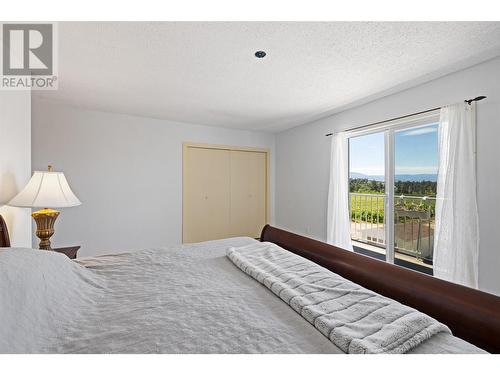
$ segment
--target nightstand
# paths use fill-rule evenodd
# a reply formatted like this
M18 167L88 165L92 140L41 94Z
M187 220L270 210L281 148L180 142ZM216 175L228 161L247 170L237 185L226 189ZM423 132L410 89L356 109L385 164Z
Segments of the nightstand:
M53 251L65 254L66 255L71 259L76 259L78 250L80 249L80 246L73 246L73 247L53 248L52 251Z

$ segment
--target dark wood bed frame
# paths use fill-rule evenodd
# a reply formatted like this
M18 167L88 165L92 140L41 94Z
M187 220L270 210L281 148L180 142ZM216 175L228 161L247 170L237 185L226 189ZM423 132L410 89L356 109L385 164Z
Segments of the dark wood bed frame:
M356 283L376 292L419 310L447 325L455 335L491 353L500 353L500 297L439 279L421 273L355 253L318 241L267 225L262 230L260 240L274 243L285 249L310 260Z
M8 231L7 226L2 216L0 214L0 247L10 247L10 239Z

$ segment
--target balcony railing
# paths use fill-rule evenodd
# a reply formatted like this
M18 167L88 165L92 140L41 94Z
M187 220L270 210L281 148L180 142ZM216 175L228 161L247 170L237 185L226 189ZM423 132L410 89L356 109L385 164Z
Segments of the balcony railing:
M434 218L435 198L431 197L403 196L395 196L394 220L395 252L406 255L429 264L432 264L434 234ZM382 248L386 246L385 229L385 195L357 193L350 193L351 239Z

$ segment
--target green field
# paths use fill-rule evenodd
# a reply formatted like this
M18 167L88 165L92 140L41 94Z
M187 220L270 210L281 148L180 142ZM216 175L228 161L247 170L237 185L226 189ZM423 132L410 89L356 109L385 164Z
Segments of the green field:
M351 220L358 222L363 221L365 222L384 223L384 196L376 193L370 193L374 195L363 196L350 195ZM431 211L431 217L434 217L435 211L435 199L429 199L425 200L412 198L406 195L403 199L395 196L395 203L396 207L405 209L409 211ZM367 194L365 191L363 194Z
M385 200L383 195L376 196L361 196L351 195L350 198L351 220L357 222L364 221L369 222L373 222L384 223L384 202Z
M351 193L362 194L369 194L360 196L350 195L351 221L362 222L384 223L384 199L385 183L380 181L371 180L364 178L351 178L349 181L349 189ZM422 197L426 196L433 197L436 191L437 183L432 181L395 181L395 207L410 212L430 212L431 219L435 213L435 199L410 198L413 197ZM402 216L400 220L406 220L405 216ZM404 193L404 198L399 197Z

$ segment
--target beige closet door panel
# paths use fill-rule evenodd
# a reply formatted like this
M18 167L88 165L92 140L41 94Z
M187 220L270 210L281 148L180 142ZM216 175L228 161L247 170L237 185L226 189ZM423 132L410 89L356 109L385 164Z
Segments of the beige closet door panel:
M238 151L232 150L230 155L231 177L230 214L230 236L248 236L256 238L260 236L261 230L266 223L267 197L267 154L263 152Z
M225 150L205 148L187 147L184 152L184 182L183 205L183 243L198 242L229 237L230 217L230 150Z

